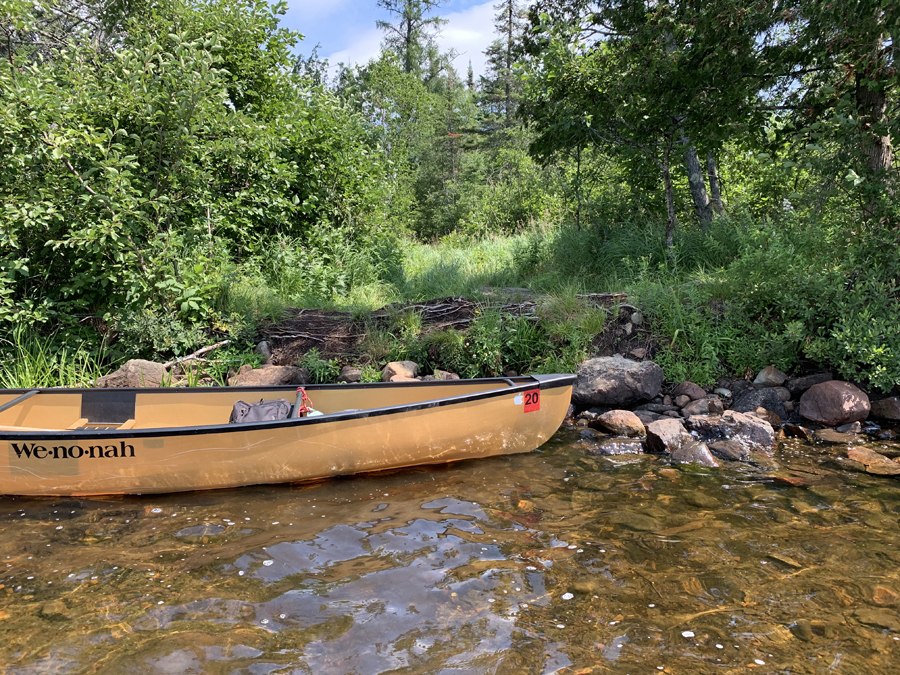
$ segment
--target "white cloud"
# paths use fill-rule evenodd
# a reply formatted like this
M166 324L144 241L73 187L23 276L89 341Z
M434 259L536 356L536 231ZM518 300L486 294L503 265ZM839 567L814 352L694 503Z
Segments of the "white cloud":
M494 39L494 30L493 21L495 0L490 1L459 12L454 12L443 16L447 21L436 40L443 50L455 49L457 56L454 61L454 66L461 77L465 78L470 58L476 78L484 72L486 58L483 52ZM348 64L362 64L378 56L383 36L383 32L374 27L352 38L352 44L348 47L328 55L328 59L332 67L342 62ZM324 0L323 4L333 4L343 0Z

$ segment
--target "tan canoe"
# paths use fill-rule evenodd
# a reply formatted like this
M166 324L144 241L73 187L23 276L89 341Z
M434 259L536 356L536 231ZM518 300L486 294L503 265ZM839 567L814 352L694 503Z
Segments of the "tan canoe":
M527 377L430 382L307 386L306 391L321 415L247 424L227 424L234 402L295 397L296 387L249 387L178 389L84 389L0 390L0 447L6 446L6 456L0 455L0 495L73 495L161 493L299 481L362 472L531 451L549 439L563 421L569 405L574 375L542 375Z

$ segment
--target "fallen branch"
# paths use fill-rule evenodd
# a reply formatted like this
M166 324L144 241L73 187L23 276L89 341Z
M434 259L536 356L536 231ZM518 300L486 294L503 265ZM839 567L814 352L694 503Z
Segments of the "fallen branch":
M179 357L163 364L164 368L168 371L173 366L188 361L198 359L204 355L218 348L231 343L231 340L224 340L215 344L202 348L191 354L183 357Z

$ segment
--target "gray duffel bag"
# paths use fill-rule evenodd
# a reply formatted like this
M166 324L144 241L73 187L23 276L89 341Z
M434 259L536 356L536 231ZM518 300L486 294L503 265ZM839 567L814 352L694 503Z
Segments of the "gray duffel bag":
M248 403L244 401L238 401L234 404L229 423L236 424L272 421L290 418L293 405L286 398L271 400L261 400L256 403Z

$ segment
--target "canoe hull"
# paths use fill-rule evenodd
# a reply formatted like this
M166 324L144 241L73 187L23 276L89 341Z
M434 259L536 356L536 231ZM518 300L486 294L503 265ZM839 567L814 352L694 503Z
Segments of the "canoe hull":
M550 438L565 417L571 397L571 381L549 380L544 383L487 391L474 395L425 400L414 404L258 425L223 425L178 429L43 434L26 432L5 435L9 462L0 467L0 494L30 495L146 494L235 487L256 484L292 482L357 473L531 451ZM526 411L523 394L540 389L540 408ZM243 398L254 400L243 391Z

